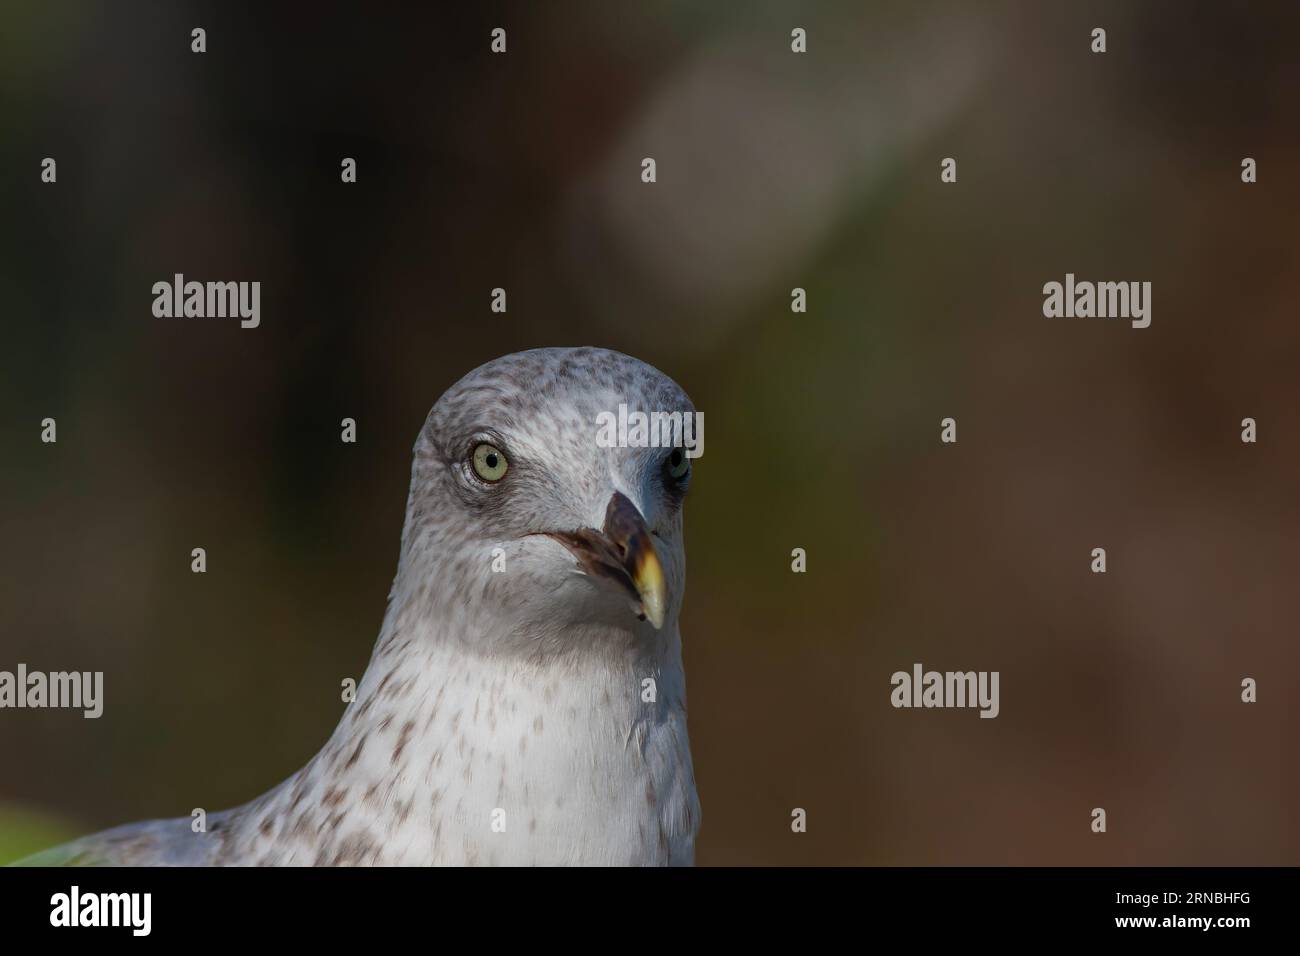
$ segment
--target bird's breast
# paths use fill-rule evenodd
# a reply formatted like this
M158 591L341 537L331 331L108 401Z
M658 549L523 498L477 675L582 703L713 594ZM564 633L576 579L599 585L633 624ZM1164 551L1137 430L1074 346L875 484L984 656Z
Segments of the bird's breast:
M659 865L692 863L699 813L679 677L659 671L656 698L646 701L635 671L556 672L520 666L472 667L433 662L375 681L369 673L331 740L312 762L278 789L241 811L240 856L247 862L348 863L407 865Z

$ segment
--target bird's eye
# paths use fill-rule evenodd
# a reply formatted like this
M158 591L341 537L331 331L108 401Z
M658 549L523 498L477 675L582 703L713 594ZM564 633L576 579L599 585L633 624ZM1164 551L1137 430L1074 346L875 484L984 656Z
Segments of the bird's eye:
M682 448L674 448L665 465L671 478L680 480L686 476L690 469L690 462L683 452Z
M503 453L491 444L481 443L474 448L471 458L473 467L476 473L482 480L492 483L500 481L505 475L508 469L508 463Z

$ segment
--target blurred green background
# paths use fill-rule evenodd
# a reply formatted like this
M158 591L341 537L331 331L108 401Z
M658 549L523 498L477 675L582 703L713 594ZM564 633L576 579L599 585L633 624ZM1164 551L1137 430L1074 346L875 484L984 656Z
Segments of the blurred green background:
M678 379L706 415L708 440L687 511L690 581L683 621L705 864L1294 864L1300 861L1300 778L1296 763L1300 435L1295 219L1300 211L1300 6L1289 3L513 3L393 12L304 4L254 11L191 3L69 3L6 2L0 43L0 669L104 670L105 714L0 710L0 862L82 830L246 802L301 766L341 716L340 681L365 669L394 570L415 435L440 392L479 362L525 347L594 344L633 353ZM1000 670L1002 715L891 709L889 675L917 661L937 670ZM173 275L262 281L262 324L153 318L151 287ZM1042 285L1069 272L1083 279L1152 281L1153 325L1042 317ZM1091 548L1108 549L1109 574L1088 573ZM359 421L358 445L337 440L343 416ZM1239 442L1242 417L1259 420L1259 444ZM958 444L939 444L942 417L958 419ZM1257 705L1239 703L1244 676L1261 682ZM488 54L494 26L508 29L508 54ZM358 184L338 182L343 156L358 159ZM207 548L208 574L190 573L190 549ZM58 160L57 186L38 181L43 157ZM1258 159L1259 183L1241 184L1242 157ZM658 183L639 182L641 157L657 159ZM1094 806L1108 809L1109 833L1089 832ZM808 30L808 54L789 52L793 27ZM1108 29L1108 53L1089 52L1093 27ZM189 52L192 27L207 29L208 53ZM807 574L790 573L791 548L808 550ZM38 440L45 416L58 419L58 444ZM957 184L939 182L942 158L958 160ZM808 313L789 311L794 286L808 290ZM790 832L793 807L808 810L808 833ZM488 311L496 286L508 290L509 312Z

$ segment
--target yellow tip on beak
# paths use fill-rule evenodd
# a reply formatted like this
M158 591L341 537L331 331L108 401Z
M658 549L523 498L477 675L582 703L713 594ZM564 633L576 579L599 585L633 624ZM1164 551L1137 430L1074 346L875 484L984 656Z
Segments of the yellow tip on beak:
M666 611L666 587L662 566L649 538L645 537L639 542L643 547L636 548L631 555L630 570L633 583L640 598L642 612L656 630L660 630L664 622Z

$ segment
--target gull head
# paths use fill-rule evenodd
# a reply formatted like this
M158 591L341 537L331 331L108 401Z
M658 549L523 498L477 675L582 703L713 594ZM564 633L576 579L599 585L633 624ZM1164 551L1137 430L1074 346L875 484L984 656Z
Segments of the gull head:
M652 643L674 633L686 582L682 510L694 465L684 449L651 436L611 442L600 426L620 410L694 417L694 408L683 390L662 372L628 355L596 348L549 348L515 353L483 364L449 388L432 409L416 443L395 598L435 617L444 636L476 644L482 652L568 652L590 642Z

